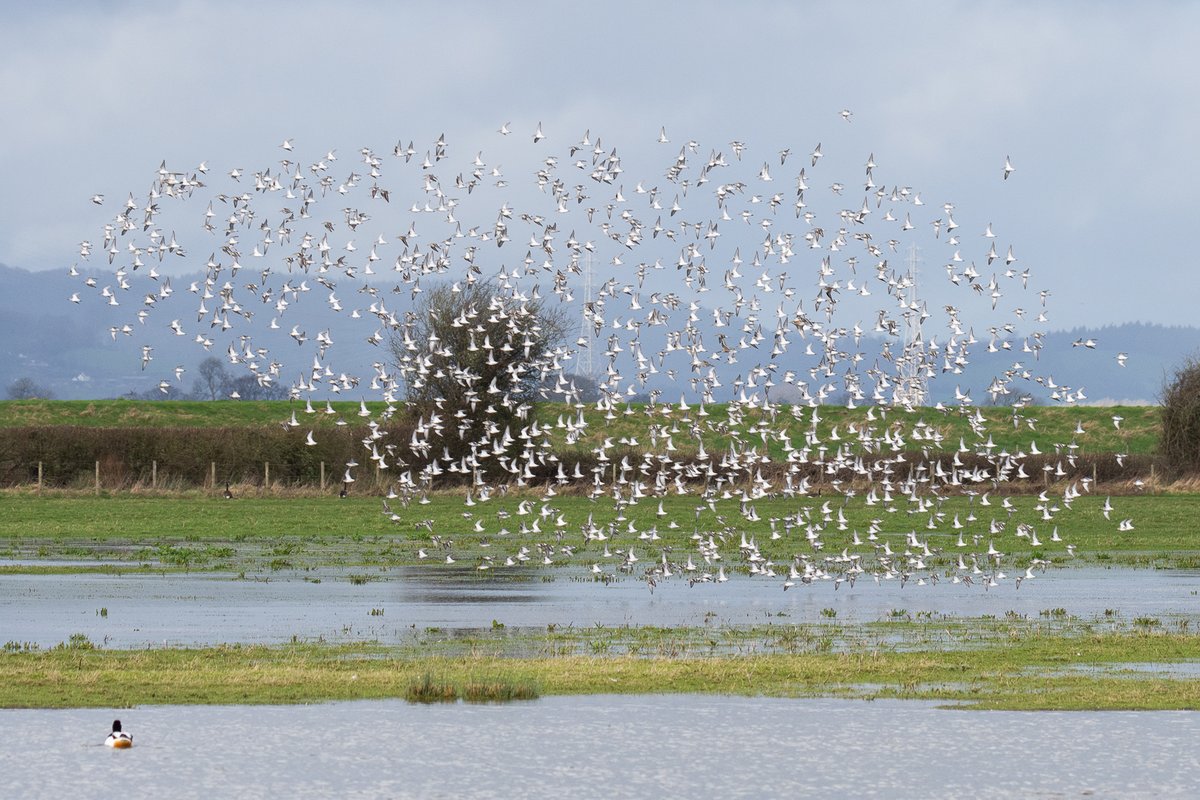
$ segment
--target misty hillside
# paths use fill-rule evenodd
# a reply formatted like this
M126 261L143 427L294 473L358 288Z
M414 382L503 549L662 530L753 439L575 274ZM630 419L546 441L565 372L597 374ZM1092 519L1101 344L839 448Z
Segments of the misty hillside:
M0 294L0 388L28 377L62 399L110 398L152 391L161 380L170 379L183 391L191 390L199 362L211 355L223 358L227 345L241 333L237 328L225 335L195 318L193 298L185 297L169 311L159 309L145 330L130 336L110 332L133 316L138 298L122 298L122 308L109 308L90 296L80 305L68 301L81 284L64 271L34 272L0 265L0 278L6 290ZM1190 354L1200 351L1200 328L1127 323L1048 333L1039 361L1020 351L1021 338L1013 337L1013 349L988 353L986 337L973 347L970 367L961 375L941 374L929 384L931 400L951 401L956 390L969 391L976 403L987 403L986 387L994 376L1018 363L1035 374L1051 376L1058 386L1083 387L1088 402L1155 403L1165 375ZM374 327L370 319L333 318L319 288L291 304L277 331L258 323L271 312L264 306L253 326L254 344L270 348L271 357L282 363L285 384L312 366L315 333L330 328L336 343L330 355L337 369L370 381L372 362L387 360L387 349L366 342ZM728 400L733 381L769 357L770 337L759 351L744 351L736 364L717 363L715 370ZM661 389L667 399L694 395L683 374L670 375L665 370L651 376L645 389ZM803 354L804 343L794 343L778 365L803 375L817 360ZM708 349L715 349L723 331L713 326L711 313L703 312L698 323ZM347 284L338 288L348 307L367 305L371 299ZM387 306L399 312L411 306L408 295L387 295ZM1038 401L1049 401L1050 389L1030 382L1026 388ZM301 348L288 335L293 324L308 333L309 341ZM143 371L140 345L148 342L154 345L154 359ZM174 337L165 325L176 315L189 335ZM215 343L208 353L194 342L197 332L210 336ZM172 278L177 295L184 295L193 276ZM868 335L862 341L863 352L878 351L878 343ZM686 311L680 310L667 324L682 326ZM1128 354L1125 367L1117 364L1117 353ZM1093 340L1094 347L1073 346L1079 340ZM186 370L176 383L173 372L178 365ZM734 343L738 337L727 328L723 330ZM679 361L673 365L683 373L687 365ZM776 390L777 399L789 399L784 391ZM622 373L632 375L632 365L625 364ZM646 345L659 340L645 333ZM597 367L605 362L597 353Z

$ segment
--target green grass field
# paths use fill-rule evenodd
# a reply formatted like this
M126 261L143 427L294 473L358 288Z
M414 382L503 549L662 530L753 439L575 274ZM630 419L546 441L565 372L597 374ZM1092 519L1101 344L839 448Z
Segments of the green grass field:
M50 401L0 401L0 427L71 425L94 427L239 427L276 426L296 413L302 431L333 427L340 418L351 423L360 422L360 401L336 401L330 404L335 414L327 414L325 402L314 403L314 413L308 415L304 404L285 401L132 401L128 400ZM1156 445L1159 408L1151 406L1118 407L1032 407L1020 410L996 407L980 408L994 445L1015 452L1036 443L1043 452L1053 452L1055 444L1076 443L1078 453L1152 454ZM638 403L621 407L610 420L592 405L582 410L589 427L577 446L584 449L596 446L604 438L636 438L640 446L649 448L648 432L651 425L665 426L665 432L688 419L699 425L707 450L725 450L736 438L749 443L757 441L777 458L783 452L780 441L762 441L763 430L786 433L798 447L813 426L813 408L781 406L774 421L765 421L761 412L730 417L728 404L707 405L701 417L699 405L682 411L677 403L650 407ZM925 408L912 412L822 406L818 410L817 435L826 442L836 427L842 438L852 440L851 425L860 430L899 430L910 440L914 431L923 438L911 441L914 449L928 446L937 451L956 450L961 440L969 446L978 440L962 410ZM553 426L558 420L578 413L577 409L561 403L542 403L535 414L539 424ZM671 434L677 447L694 450L695 444L683 427ZM368 410L377 417L387 408L382 402L366 402ZM562 440L562 431L551 427L551 441ZM1114 424L1113 416L1122 417L1119 428Z
M788 529L781 519L806 509L819 522L828 502L833 520L821 536L826 554L850 547L855 530L864 537L875 519L881 539L900 551L910 530L953 557L959 531L952 526L957 516L968 544L977 533L982 547L993 541L1000 550L1025 558L1036 556L1062 563L1108 561L1147 565L1194 566L1200 559L1200 536L1194 522L1200 515L1200 494L1174 494L1113 497L1109 520L1102 515L1103 496L1083 496L1049 523L1041 521L1037 496L992 497L987 508L962 496L945 500L939 516L903 500L869 507L861 496L842 504L842 498L764 499L745 504L734 498L708 504L693 496L666 496L660 500L650 497L618 511L611 500L562 495L542 501L516 495L467 506L458 494L434 494L427 504L391 502L392 516L384 514L382 499L362 497L246 497L230 501L207 495L158 497L120 493L109 496L7 492L0 495L0 556L27 559L102 560L161 568L235 571L333 566L381 566L430 563L452 553L459 568L482 565L487 556L495 566L524 547L534 552L539 544L554 546L553 566L600 563L605 546L614 551L632 547L648 565L666 549L676 561L697 553L696 533L721 539L726 557L736 555L741 536L754 538L765 557L787 564L798 552L818 556L806 539L804 527ZM582 527L589 521L607 531L607 540L584 543ZM1032 525L1043 541L1040 547L1012 533L1020 522ZM992 520L1005 522L1005 532L990 534ZM1117 529L1124 518L1135 521L1131 532ZM1049 540L1056 526L1064 542L1053 545ZM1076 547L1076 558L1069 559L1064 548L1069 543ZM837 512L846 518L846 530L838 530ZM421 548L431 556L426 562L417 557Z

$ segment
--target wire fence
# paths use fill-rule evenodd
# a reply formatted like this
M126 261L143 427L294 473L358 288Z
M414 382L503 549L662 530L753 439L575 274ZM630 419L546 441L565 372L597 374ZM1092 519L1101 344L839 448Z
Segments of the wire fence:
M347 462L363 461L354 471L355 482L374 483L377 470L364 441L386 455L389 466L399 460L390 454L408 455L408 432L403 429L374 431L364 426L348 426L323 433L319 443L311 446L297 429L271 428L92 428L81 426L45 426L0 429L0 486L108 490L137 489L223 489L227 484L265 489L296 487L323 489L341 485ZM389 470L378 470L381 485L393 479Z
M298 489L328 491L344 487L346 465L319 461L311 468L298 469L268 462L251 465L241 463L231 466L213 461L200 471L192 464L182 466L163 463L153 459L144 464L128 464L112 458L94 461L90 469L53 469L45 462L6 466L0 484L6 488L25 487L38 490L49 489L91 490L96 493L118 491L161 491L202 490L221 492L233 487L241 491L251 489L266 493ZM386 490L396 479L396 473L371 464L353 469L353 484L359 490Z

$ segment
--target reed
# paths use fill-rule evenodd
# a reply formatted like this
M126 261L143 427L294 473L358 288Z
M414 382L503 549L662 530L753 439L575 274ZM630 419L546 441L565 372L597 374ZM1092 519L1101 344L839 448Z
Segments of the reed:
M455 702L460 700L475 703L495 703L537 699L540 695L535 685L525 681L517 682L500 679L491 679L469 678L464 681L451 681L435 679L430 673L424 673L419 679L408 686L405 696L408 701L422 703Z

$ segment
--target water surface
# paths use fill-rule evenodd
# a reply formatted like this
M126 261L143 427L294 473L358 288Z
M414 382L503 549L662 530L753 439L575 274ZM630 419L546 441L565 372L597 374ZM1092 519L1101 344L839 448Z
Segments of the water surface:
M567 797L580 798L708 797L739 798L831 796L854 797L1195 797L1200 790L1200 753L1188 744L1200 738L1200 712L964 712L911 701L802 700L667 695L558 697L505 705L415 705L400 701L371 701L303 706L162 706L120 710L0 711L0 726L19 732L0 753L0 793L7 797L350 797L455 798ZM135 737L134 749L115 752L100 745L115 714Z
M778 582L738 576L723 584L689 584L684 580L661 581L653 591L635 577L604 584L583 573L562 570L548 580L544 572L498 574L446 568L393 568L385 571L272 573L242 579L214 573L0 575L0 640L52 646L79 632L106 647L288 642L292 639L396 643L427 627L451 631L490 628L494 621L512 628L580 627L634 625L675 626L785 624L822 621L871 622L889 617L893 611L928 612L968 617L1014 613L1032 617L1054 608L1085 619L1104 618L1106 610L1125 622L1138 617L1200 619L1200 574L1195 571L1079 568L1051 572L1016 587L1012 581L986 591L979 585L927 585L863 582L837 589L829 582L782 591ZM351 574L371 576L367 583L352 583Z

